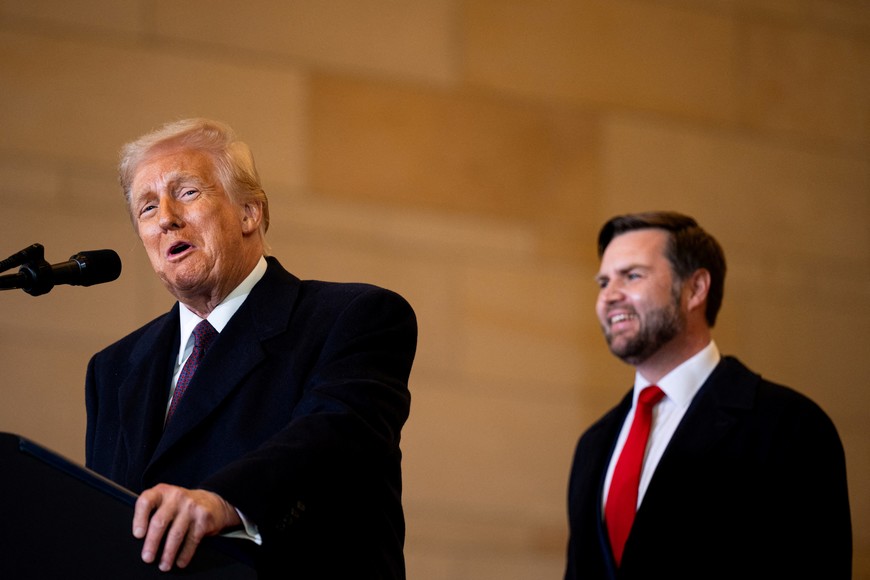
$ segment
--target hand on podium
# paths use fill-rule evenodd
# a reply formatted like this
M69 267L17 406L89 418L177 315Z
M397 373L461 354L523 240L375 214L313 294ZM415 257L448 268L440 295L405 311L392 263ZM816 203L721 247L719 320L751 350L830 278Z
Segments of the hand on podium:
M193 490L166 484L159 484L142 493L136 501L133 522L133 534L136 538L145 540L141 555L146 564L154 562L161 543L165 536L165 543L158 566L161 571L169 571L174 564L182 569L189 564L198 546L204 537L216 535L225 530L242 524L240 517L232 505L215 493L197 489Z

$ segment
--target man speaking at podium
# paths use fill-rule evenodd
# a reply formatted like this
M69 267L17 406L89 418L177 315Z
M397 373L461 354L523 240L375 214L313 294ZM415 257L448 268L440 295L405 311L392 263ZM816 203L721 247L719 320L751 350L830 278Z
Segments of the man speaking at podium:
M394 292L368 285L301 281L266 254L264 235L269 225L268 203L249 150L226 125L201 118L171 123L124 146L119 171L132 222L157 275L177 302L169 311L92 357L87 371L87 467L140 494L134 510L133 535L143 540L142 558L164 570L188 565L202 538L223 533L250 539L261 577L404 578L400 432L409 412L410 397L407 384L416 346L416 320L410 305Z

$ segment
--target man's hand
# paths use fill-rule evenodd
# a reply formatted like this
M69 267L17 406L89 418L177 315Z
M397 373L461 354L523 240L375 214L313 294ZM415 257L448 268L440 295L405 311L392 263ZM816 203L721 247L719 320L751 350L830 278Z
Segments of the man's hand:
M142 493L136 501L133 522L133 534L136 538L145 540L141 556L146 563L154 562L161 542L166 537L158 568L162 571L169 571L174 563L182 569L189 563L202 539L207 536L215 535L227 528L239 525L241 521L235 509L218 495L204 490L190 489L164 484L159 484Z

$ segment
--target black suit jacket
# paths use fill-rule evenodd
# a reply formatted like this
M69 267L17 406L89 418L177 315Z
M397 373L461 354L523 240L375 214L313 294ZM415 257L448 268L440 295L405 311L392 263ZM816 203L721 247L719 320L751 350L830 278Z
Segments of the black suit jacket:
M575 455L569 487L569 540L566 579L643 578L787 578L848 579L851 575L851 527L844 454L835 426L818 406L795 391L763 380L734 358L725 357L701 388L673 436L651 480L626 543L621 567L616 571L602 519L601 500L606 470L619 432L631 404L631 393L581 437Z
M410 396L407 385L416 346L416 319L410 306L397 294L369 285L301 281L284 270L274 258L268 258L268 270L210 348L165 432L163 422L174 363L179 344L178 306L92 357L88 367L86 387L87 419L86 464L94 470L137 493L160 482L215 491L258 525L263 538L263 548L256 550L261 576L304 578L404 578L404 522L401 504L400 431L409 414Z

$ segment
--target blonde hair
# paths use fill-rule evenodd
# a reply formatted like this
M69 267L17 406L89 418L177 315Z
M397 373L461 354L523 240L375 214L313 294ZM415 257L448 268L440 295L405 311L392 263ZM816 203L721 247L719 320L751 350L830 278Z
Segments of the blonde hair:
M119 168L119 181L132 217L131 198L131 186L136 172L140 165L161 149L176 147L200 151L212 157L220 182L232 201L240 206L250 203L261 205L262 215L259 234L263 239L269 225L268 199L262 187L252 153L246 143L239 141L231 127L218 121L200 118L192 118L169 123L126 144L121 148Z

